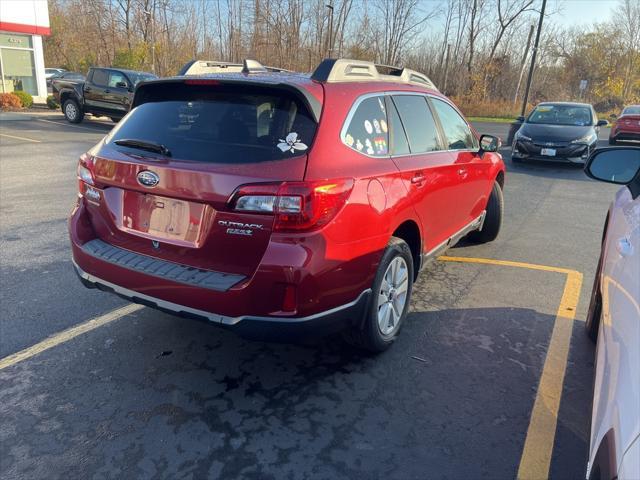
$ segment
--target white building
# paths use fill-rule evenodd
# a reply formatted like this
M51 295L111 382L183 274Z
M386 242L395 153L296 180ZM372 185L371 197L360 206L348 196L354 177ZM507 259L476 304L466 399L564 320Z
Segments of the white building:
M31 94L38 103L46 101L47 93L42 36L50 34L50 27L47 0L0 0L0 92L12 92L18 90L22 90Z

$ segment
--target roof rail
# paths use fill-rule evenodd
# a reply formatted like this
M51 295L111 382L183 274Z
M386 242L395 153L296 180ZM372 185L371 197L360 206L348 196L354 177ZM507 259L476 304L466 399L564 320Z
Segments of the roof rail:
M207 74L218 73L240 73L251 74L273 72L289 72L291 71L275 67L264 66L258 61L250 59L244 59L242 63L238 63L219 61L197 60L193 60L185 64L178 73L178 76Z
M377 64L367 61L344 59L325 59L319 65L312 74L311 78L316 81L329 83L338 82L381 81L399 83L414 84L436 90L438 90L434 83L425 75L416 71L401 67ZM387 73L381 73L382 70Z

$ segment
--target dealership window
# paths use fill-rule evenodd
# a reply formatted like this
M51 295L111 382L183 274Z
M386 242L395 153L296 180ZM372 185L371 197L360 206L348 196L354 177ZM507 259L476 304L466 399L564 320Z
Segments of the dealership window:
M32 95L37 96L38 94L32 37L27 35L0 33L0 92L7 93L20 90L27 92Z

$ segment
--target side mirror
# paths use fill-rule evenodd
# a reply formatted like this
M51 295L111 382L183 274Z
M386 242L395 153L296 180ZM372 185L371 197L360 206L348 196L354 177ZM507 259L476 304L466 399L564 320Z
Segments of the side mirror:
M497 137L490 135L482 135L480 138L480 152L497 152L502 145L501 140Z
M525 117L523 116L518 116L516 119L517 122L523 123L525 121Z
M117 89L118 88L128 88L128 84L126 82L122 81L118 82L116 84Z
M604 119L602 119L597 122L597 126L606 126L608 125L608 121Z
M609 183L624 185L628 185L635 199L640 193L640 148L630 147L623 148L607 148L595 150L589 159L585 167L585 173L591 178Z

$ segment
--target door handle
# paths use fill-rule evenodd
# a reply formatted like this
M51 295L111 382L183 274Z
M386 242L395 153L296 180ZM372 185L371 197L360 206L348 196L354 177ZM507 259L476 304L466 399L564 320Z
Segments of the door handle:
M458 175L462 176L466 176L467 172L467 170L463 168L459 168L461 169L458 169L457 174L458 172Z
M109 89L105 89L104 93L110 93L110 90Z
M414 184L421 184L425 181L425 177L422 172L418 172L414 174L414 175L411 179L411 183Z
M84 90L88 92L90 92L92 89L89 87L85 87Z
M617 241L616 246L617 250L621 256L626 257L633 255L634 250L632 245L628 238L622 237Z

